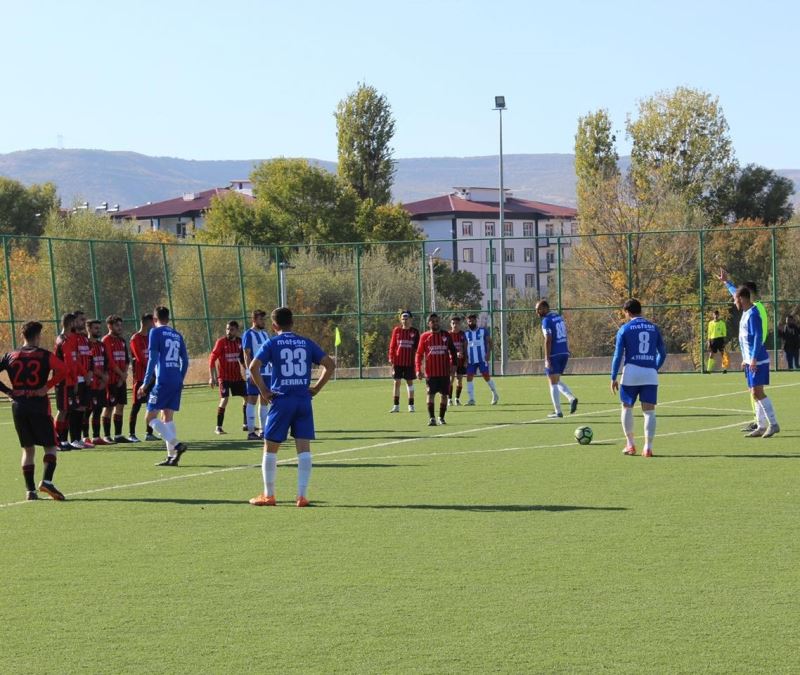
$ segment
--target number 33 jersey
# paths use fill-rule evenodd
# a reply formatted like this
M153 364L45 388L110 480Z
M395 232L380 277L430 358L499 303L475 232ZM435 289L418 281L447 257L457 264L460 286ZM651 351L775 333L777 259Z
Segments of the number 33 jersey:
M326 354L316 343L309 339L291 332L283 332L275 336L270 337L262 346L255 357L263 364L271 364L270 390L278 395L310 396L309 390L312 365L319 364Z
M149 359L144 382L148 383L154 374L156 378L156 384L163 385L178 385L182 383L189 365L188 353L182 335L170 326L157 326L150 331L148 350Z
M616 337L615 351L612 363L612 379L615 379L620 364L625 363L621 381L623 385L637 386L658 384L658 369L662 366L666 356L666 352L662 337L657 326L643 317L635 317L620 328Z

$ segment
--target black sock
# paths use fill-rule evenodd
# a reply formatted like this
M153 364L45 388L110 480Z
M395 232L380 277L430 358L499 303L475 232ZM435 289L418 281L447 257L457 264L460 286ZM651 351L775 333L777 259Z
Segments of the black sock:
M443 396L439 409L439 415L441 419L444 419L447 408L447 399Z
M29 465L23 465L22 470L26 486L27 491L35 491L36 487L34 477L35 465L31 464Z
M102 422L104 434L107 437L111 435L111 417L102 417Z
M121 415L114 414L113 418L114 424L114 430L115 436L121 436L122 434L123 420L123 416Z
M153 431L152 427L148 424L146 428L146 433L149 435L153 435Z
M69 427L69 423L68 418L57 422L56 423L57 436L60 443L66 443L68 438Z
M398 406L399 404L399 400L400 400L399 396L395 396L393 399L393 402L395 406Z
M82 429L83 437L85 438L89 437L90 424L91 416L91 407L87 406L86 410L84 412L82 423Z
M73 441L79 441L83 438L81 435L84 411L80 410L71 410L69 413L69 423L70 435Z
M408 403L410 405L414 405L414 398L412 395L410 398L409 396Z
M141 403L138 399L132 406L129 418L129 433L131 436L135 436L135 432L138 414L141 407Z
M217 412L217 425L218 427L222 427L223 425L225 413L225 408L221 407L218 407Z
M460 397L462 390L462 386L460 383L456 388L456 399L460 399Z
M92 427L93 437L96 438L100 437L101 419L102 407L96 407L93 412L92 419Z
M51 454L45 454L43 459L44 463L44 473L43 477L44 481L48 482L52 482L53 476L56 469L56 456Z
M243 425L247 426L247 404L243 402L242 407L243 421Z
M429 416L430 418L434 418L434 403L430 401L427 405Z

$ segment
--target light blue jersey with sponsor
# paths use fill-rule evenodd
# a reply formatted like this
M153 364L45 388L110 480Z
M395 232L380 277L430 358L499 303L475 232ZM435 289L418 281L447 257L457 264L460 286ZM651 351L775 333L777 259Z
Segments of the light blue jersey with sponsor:
M144 382L148 384L155 375L157 385L178 385L182 384L189 365L188 353L182 335L169 325L154 327L149 334L148 352L149 356L147 369L145 373Z
M271 375L269 389L277 395L310 396L309 388L310 384L312 365L319 364L325 356L325 352L314 342L308 338L289 332L283 332L278 335L268 338L255 356L263 364L271 364Z
M487 339L489 336L489 330L483 326L474 330L468 329L464 331L466 347L466 359L467 365L473 365L487 362Z
M551 311L542 318L542 328L543 334L552 336L550 355L553 356L564 354L569 354L566 324L561 316L554 311Z
M253 359L269 338L269 334L267 330L254 328L251 327L245 331L242 337L242 348L250 351L250 358ZM266 378L270 374L269 365L262 360L261 375ZM246 371L246 378L250 380L250 373L248 368Z

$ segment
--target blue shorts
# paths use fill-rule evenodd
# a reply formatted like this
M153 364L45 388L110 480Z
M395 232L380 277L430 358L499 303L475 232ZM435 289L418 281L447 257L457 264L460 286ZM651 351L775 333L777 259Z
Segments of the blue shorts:
M246 383L246 396L261 396L258 388L251 378L247 378ZM262 378L264 381L267 388L269 388L270 376L262 373Z
M310 396L297 396L285 395L272 398L267 419L267 423L264 432L264 438L269 441L280 443L285 441L290 430L292 436L296 438L314 440L315 432L312 407L312 400Z
M755 373L752 372L749 367L745 366L744 371L748 386L751 389L757 386L769 385L769 373L770 371L768 362L763 364L758 364Z
M569 357L569 354L559 354L555 355L551 355L550 360L551 368L545 368L545 375L559 375L563 374L566 368Z
M636 403L637 397L643 403L657 405L657 397L658 385L623 385L620 386L620 399L623 404L631 407Z
M468 376L472 376L479 370L482 375L488 374L489 370L488 364L484 361L472 364L468 364L466 367L466 373Z
M175 383L158 383L158 381L151 391L147 403L147 411L164 410L169 409L177 412L180 408L181 397L183 386L181 382Z

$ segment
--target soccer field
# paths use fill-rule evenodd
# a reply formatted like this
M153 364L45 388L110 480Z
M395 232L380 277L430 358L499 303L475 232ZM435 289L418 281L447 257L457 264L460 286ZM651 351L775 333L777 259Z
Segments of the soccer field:
M69 501L22 502L25 493L9 406L0 407L0 520L3 590L0 602L0 672L163 673L310 672L796 672L800 667L800 518L798 375L774 373L769 389L783 431L772 439L745 439L737 429L752 417L742 375L662 375L655 458L623 457L618 403L608 390L608 377L566 377L581 403L577 415L547 421L550 404L544 377L497 379L501 403L490 407L488 387L476 382L477 406L450 409L445 427L428 428L423 396L418 398L417 413L390 415L390 381L333 381L314 402L318 436L309 495L314 508L296 509L293 446L281 449L277 508L255 508L246 500L261 491L260 444L243 442L238 402L227 414L228 437L214 437L216 393L209 389L187 390L177 424L180 438L191 444L179 468L154 467L165 453L161 442L61 453L55 481ZM571 433L585 423L594 428L595 440L590 446L577 446ZM641 440L642 416L636 409L636 434ZM41 475L41 453L37 448L37 482Z

